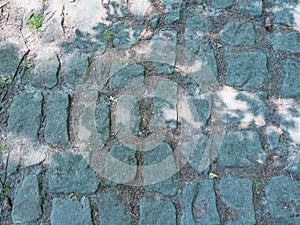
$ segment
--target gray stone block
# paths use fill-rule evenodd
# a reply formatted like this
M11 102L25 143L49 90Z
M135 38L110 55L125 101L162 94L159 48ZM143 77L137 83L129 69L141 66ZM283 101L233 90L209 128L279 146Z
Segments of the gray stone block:
M9 110L8 129L9 131L14 133L23 135L29 138L36 139L38 138L38 134L40 126L42 113L42 103L43 97L39 91L33 94L24 92L14 97L13 102Z
M213 26L212 27L212 22L209 17L202 17L197 16L187 19L185 29L185 34L193 40L201 39L204 36L210 31L212 30Z
M228 211L232 213L227 213L227 221L225 221L225 224L256 224L254 208L253 203L252 184L251 180L247 179L232 177L221 178L219 187L220 189L219 193L222 202L228 207Z
M224 9L232 7L234 2L233 0L212 0L211 3L213 8L218 9Z
M300 97L300 63L295 61L289 60L285 60L287 61L284 61L282 66L285 73L285 78L284 78L281 90L281 96L285 98L295 98Z
M217 210L216 205L216 198L213 187L213 180L207 180L202 180L195 182L187 183L180 194L180 198L182 213L180 220L181 224L187 224L191 225L202 224L220 224L220 217Z
M298 32L292 32L288 33L275 33L271 40L273 47L275 50L279 50L288 51L294 53L300 53L300 47L299 49L300 41L300 36Z
M230 132L225 135L222 145L219 152L219 161L220 165L230 167L253 167L256 165L249 160L249 159L253 160L259 163L266 163L266 157L263 151L258 133L255 131L240 131L238 132Z
M171 23L175 22L180 19L180 17L182 6L182 0L176 0L178 1L170 0L164 0L163 3L163 4L165 8L165 23L168 24L173 24Z
M71 85L75 85L78 83L85 73L87 69L89 63L88 62L88 56L85 54L77 53L75 53L71 55L66 59L65 68L66 75L65 73L65 82Z
M227 85L232 86L238 89L247 90L251 90L261 88L269 77L270 77L269 73L267 69L267 61L266 57L263 53L259 52L243 52L241 53L228 53L226 56L227 60L226 83Z
M99 197L99 218L100 224L113 225L128 225L132 224L132 220L130 214L126 212L126 210L125 205L122 204L119 198L119 194L118 192L113 190L109 190L109 192L105 193L101 193Z
M54 225L93 225L92 219L91 216L91 210L90 203L89 199L88 199L84 197L80 201L67 199L67 200L57 198L53 199L51 215L51 224Z
M243 45L253 45L255 41L256 37L253 24L249 22L247 23L237 21L233 22L230 22L226 24L221 32L221 41L227 44L236 46Z
M95 192L99 184L99 182L95 177L92 169L81 155L76 155L69 152L65 152L61 154L56 153L52 155L52 160L47 175L49 188L51 192L58 193L91 193Z
M46 111L45 109L46 115L45 124L44 137L46 142L50 144L54 144L67 145L69 144L68 123L69 114L68 109L69 111L69 97L67 94L59 93L56 93L49 95L46 101Z
M248 14L252 16L260 16L262 13L262 9L263 3L262 5L262 0L238 0L239 8L240 12L243 13Z
M160 200L151 200L144 198L140 201L140 216L139 225L151 225L156 224L175 225L176 223L176 211L174 206L173 203L169 202L165 202Z
M178 182L178 177L177 172L176 174L169 178L160 182L155 184L149 185L144 186L144 189L150 192L156 192L160 193L164 195L168 195L171 196L176 194L177 192L179 183Z
M33 222L33 221L38 219L42 214L41 203L41 199L39 191L39 187L38 178L34 175L30 175L26 177L25 177L20 188L17 193L16 197L13 202L12 218L14 223L28 223Z
M0 62L1 60L0 69L0 77L6 77L10 79L9 82L12 79L16 72L20 61L20 57L19 50L17 46L11 43L7 42L0 42Z
M300 183L297 181L285 176L279 176L277 177L273 177L269 184L265 188L266 195L268 203L268 206L271 216L276 223L281 224L286 224L295 225L300 224L300 198L299 200L300 192Z

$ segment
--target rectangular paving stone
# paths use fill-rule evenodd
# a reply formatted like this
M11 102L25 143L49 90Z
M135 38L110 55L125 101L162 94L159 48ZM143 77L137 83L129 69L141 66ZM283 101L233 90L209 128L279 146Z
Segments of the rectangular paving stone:
M256 131L249 131L243 130L245 131L232 132L228 132L225 136L222 144L219 151L219 159L218 161L221 166L232 167L253 167L256 165L249 160L249 159L253 160L259 163L264 164L266 161L266 157L264 152L261 146L259 135Z
M226 53L227 64L226 79L226 84L240 90L251 90L261 88L270 76L267 67L267 59L265 55L261 52L244 52L240 53Z
M194 16L194 17L187 19L185 29L185 34L193 40L201 39L204 36L210 31L213 29L212 23L209 17L204 17Z
M268 205L269 211L273 220L278 224L287 224L296 225L300 224L300 182L289 177L285 176L279 176L277 177L273 177L265 189Z
M300 63L295 61L289 60L287 60L283 62L282 67L285 73L285 78L284 78L281 90L281 96L285 98L295 98L300 97Z
M212 7L216 9L224 9L229 8L233 5L234 1L232 0L211 0Z
M227 221L223 224L256 224L254 209L253 202L252 185L252 181L248 179L239 178L233 177L225 177L220 180L219 188L219 192L221 200L228 208L226 211L226 215Z
M29 93L23 92L13 98L12 104L9 110L8 126L8 130L13 133L22 135L26 137L31 138L35 140L38 139L38 134L40 126L42 113L42 105L43 97L40 92L33 93Z
M213 187L213 180L209 179L202 180L195 182L195 181L191 183L187 183L180 194L180 201L181 205L182 213L180 220L181 224L187 224L191 225L202 224L220 224L220 217L217 210L216 205L216 198Z
M131 215L127 212L126 211L125 205L122 204L119 197L119 193L115 190L110 190L106 193L101 193L99 197L99 220L100 224L123 225L128 225L132 224L132 222Z
M171 24L176 21L180 19L181 8L182 6L182 1L180 0L175 1L173 0L164 0L163 2L165 9L165 23L167 24Z
M296 10L297 4L298 3L292 0L275 0L274 3L274 11L273 9L274 17L274 22L275 24L279 24L291 27L292 26L296 26L297 24L296 18L297 12Z
M79 201L75 200L63 199L55 198L53 199L51 215L51 225L85 225L93 225L92 219L91 216L91 210L90 203L89 199L88 199L84 197Z
M46 106L45 115L46 113L45 124L44 137L46 142L50 144L68 145L69 143L68 125L69 113L69 98L68 94L60 93L53 93L47 97L46 102Z
M14 223L29 223L33 221L38 219L42 214L41 203L41 197L39 191L39 183L36 175L30 175L25 177L19 190L18 191L16 196L13 202L12 217Z
M247 23L242 22L238 21L233 21L235 22L230 22L226 24L221 32L221 38L222 42L231 45L235 46L244 45L254 45L254 43L256 39L256 35L255 33L253 24L249 22Z
M263 3L262 5L262 0L238 0L239 8L240 12L243 13L248 14L252 16L260 16L262 13L262 9Z
M0 62L1 60L0 69L0 76L1 78L6 76L7 77L11 80L15 74L17 70L20 60L20 55L19 51L18 46L15 45L9 42L0 42Z
M168 225L176 225L176 210L172 202L170 202L159 200L151 200L146 198L142 198L140 202L140 216L139 225L161 224Z
M300 34L297 32L292 32L288 33L275 33L271 40L273 47L275 50L279 50L288 51L294 53L300 53L300 47L299 49L300 41Z
M150 125L151 126L157 126L175 128L177 127L177 96L178 88L176 83L175 82L165 81L161 81L158 85L156 89L154 98L153 99L153 108L154 114L151 120Z

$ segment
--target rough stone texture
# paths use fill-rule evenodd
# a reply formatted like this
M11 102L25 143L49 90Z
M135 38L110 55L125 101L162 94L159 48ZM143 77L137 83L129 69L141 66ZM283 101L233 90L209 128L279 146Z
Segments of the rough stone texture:
M143 156L144 158L142 171L145 185L155 185L149 188L153 190L153 188L161 192L170 194L170 195L175 193L177 188L177 183L176 179L174 180L168 180L171 176L177 173L175 162L172 149L167 143L164 142L160 143L156 143L150 144L143 149ZM173 187L169 190L166 190L166 188L160 185L168 184Z
M8 130L17 134L20 134L33 139L37 139L41 120L42 107L42 103L43 97L39 91L33 94L24 92L14 97L13 102L10 109L9 108Z
M41 200L39 190L39 185L37 177L34 175L30 175L26 177L25 177L20 188L17 193L16 197L13 202L12 218L14 223L28 223L33 221L39 218L42 214L41 204Z
M196 54L199 58L203 64L207 65L207 66L215 76L216 77L218 76L216 59L214 53L213 49L206 43L203 43L203 41L199 41L195 42L191 40L186 40L186 44L185 47L186 47L188 51L190 51Z
M119 194L118 192L110 189L108 193L101 193L99 197L99 218L100 224L104 224L123 225L128 225L132 224L131 218L130 214L126 212L126 210L125 206L121 203L120 199Z
M228 220L224 224L256 224L254 209L253 203L252 184L252 180L240 178L232 177L221 178L219 187L220 189L219 193L222 201L227 207L229 207L228 211L226 215Z
M216 197L213 188L213 180L202 180L195 182L195 181L191 183L187 183L180 194L179 200L181 204L182 214L180 220L181 224L187 224L191 225L202 224L220 224L220 218L216 206Z
M164 195L171 195L169 196L175 195L178 189L178 177L177 172L176 174L169 178L160 182L155 184L149 185L144 186L144 189L150 192L156 192L160 193Z
M292 158L292 162L284 169L287 171L299 179L300 179L300 156L296 156L293 160Z
M151 200L144 198L142 198L140 202L140 216L139 225L149 225L156 224L175 225L176 223L176 211L174 206L171 202L167 202L156 200Z
M297 14L295 11L296 6L297 8L297 3L290 0L276 0L274 6L275 6L274 15L274 23L283 25L288 26L295 26L296 24L295 17Z
M288 51L294 53L300 53L300 47L299 49L300 41L300 36L298 32L292 32L288 33L275 33L271 40L273 47L275 50L279 50Z
M44 137L46 142L50 144L54 144L67 145L69 144L68 123L69 97L67 94L59 93L55 93L48 96L48 97L46 101L46 115L45 124Z
M233 0L212 0L211 3L213 8L218 9L224 9L232 7L233 3L234 3Z
M114 47L128 47L136 43L141 39L141 35L144 29L145 28L141 25L130 26L129 24L125 24L124 22L116 22L118 23L114 23L112 27L113 37L113 43Z
M222 145L219 152L219 161L220 165L230 167L254 167L256 163L252 163L249 159L256 161L259 163L266 163L266 157L263 151L258 133L255 131L240 131L238 132L230 132L225 135Z
M68 84L72 85L76 85L80 80L86 71L89 63L88 62L88 57L86 54L78 53L74 53L67 58L65 64L65 68L66 73L65 76L65 80Z
M289 177L283 176L279 176L277 177L273 177L269 184L266 186L265 190L268 203L268 206L271 216L277 224L289 224L293 225L300 224L300 198L299 200L300 192L300 182L293 180Z
M263 87L264 84L267 78L269 78L269 74L266 65L267 65L267 61L266 57L263 53L259 52L244 52L240 53L228 53L226 56L227 60L226 83L227 85L232 86L238 89L242 89L247 90L255 89Z
M93 193L97 189L99 182L95 177L92 170L89 166L84 158L80 155L76 155L69 152L65 152L61 154L53 154L52 159L48 173L48 183L50 191L56 193Z
M57 198L53 199L51 215L51 224L54 225L87 225L91 225L93 224L91 216L91 210L90 203L89 199L88 199L84 197L79 201L66 199L68 200L59 199Z
M278 147L279 145L280 134L279 133L277 128L273 126L270 126L266 128L267 142L269 146L269 149L274 149Z
M112 146L110 150L108 155L105 160L105 173L104 171L105 178L113 182L118 183L125 183L134 179L136 175L137 171L137 166L136 151L122 144L118 144L120 145L116 145Z
M0 78L4 77L8 77L11 80L16 72L19 64L20 59L19 56L19 50L17 46L11 43L7 42L0 42L0 62L1 60L0 69Z
M182 1L180 0L175 1L173 0L163 0L163 4L165 8L165 23L167 24L171 24L176 21L180 19L180 14L182 5Z
M177 124L177 96L178 88L176 83L175 82L167 81L161 81L158 85L155 91L155 96L153 100L153 110L154 114L151 120L150 125L151 126L167 127L166 126L173 128L176 128Z
M127 1L125 0L112 0L114 1L109 1L110 10L108 14L116 18L122 18L126 16L127 12Z
M144 66L140 65L130 65L126 66L116 65L110 73L110 80L109 85L111 89L121 89L125 87L136 85L143 83L144 76L145 70Z
M95 112L95 118L96 128L98 135L99 138L102 146L104 144L109 140L110 136L110 106L108 101L104 100L105 101L101 101L96 107Z
M236 46L243 45L253 45L255 41L256 37L253 24L249 22L247 23L237 21L233 22L230 22L226 24L221 32L221 41L227 44Z
M139 128L141 121L141 117L137 100L134 96L122 95L118 98L118 100L116 108L116 133L134 134L138 134L140 130Z
M35 63L34 76L32 79L32 85L36 87L42 88L45 87L50 89L57 85L58 80L57 78L59 67L60 69L60 62L59 62L57 54L53 52L46 51L46 52L41 53L38 57L36 62Z
M262 13L262 9L263 3L262 5L262 0L238 0L239 8L241 13L250 14L248 15L255 16L260 16Z
M159 14L152 14L150 17L150 21L149 21L151 29L153 30L157 28L157 26L160 16Z
M187 18L185 29L185 34L193 40L201 39L204 36L210 31L212 30L212 23L209 17L193 17L188 19Z
M293 98L300 97L300 63L290 60L286 60L285 62L284 60L283 66L282 66L285 73L285 77L283 81L283 84L281 90L281 96L285 98Z

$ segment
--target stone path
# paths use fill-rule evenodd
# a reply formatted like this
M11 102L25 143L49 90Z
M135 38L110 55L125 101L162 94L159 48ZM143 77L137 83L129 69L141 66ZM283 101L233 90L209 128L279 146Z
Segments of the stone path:
M15 1L0 1L0 79L0 132L0 169L1 187L0 224L86 225L93 224L181 224L300 224L300 2L293 0L152 0L87 0ZM43 16L43 24L38 30L30 26L28 21L36 12Z

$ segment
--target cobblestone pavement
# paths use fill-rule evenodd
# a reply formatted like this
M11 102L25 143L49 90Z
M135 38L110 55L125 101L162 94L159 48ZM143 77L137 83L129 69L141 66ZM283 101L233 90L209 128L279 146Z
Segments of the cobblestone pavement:
M54 0L0 0L0 7L0 123L0 169L1 187L0 224L66 225L119 224L168 224L172 225L213 224L289 224L300 225L300 0Z

